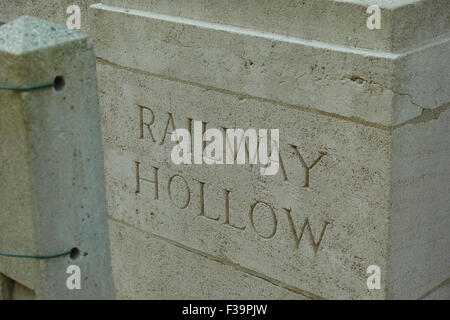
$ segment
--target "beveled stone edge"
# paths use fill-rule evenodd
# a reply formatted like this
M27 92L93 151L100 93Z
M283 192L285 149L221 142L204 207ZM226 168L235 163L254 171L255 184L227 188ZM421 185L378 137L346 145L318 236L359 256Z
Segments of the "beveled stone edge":
M378 58L382 58L391 60L395 60L409 55L450 41L450 32L435 39L435 41L414 48L410 48L396 52L380 51L330 43L318 40L309 40L297 37L289 36L246 28L208 22L188 18L173 16L134 9L130 9L97 3L89 8L108 11L116 13L123 13L141 17L173 23L184 24L204 29L208 29L216 31L220 31L262 38L274 41L280 41L307 46L319 49L323 49Z

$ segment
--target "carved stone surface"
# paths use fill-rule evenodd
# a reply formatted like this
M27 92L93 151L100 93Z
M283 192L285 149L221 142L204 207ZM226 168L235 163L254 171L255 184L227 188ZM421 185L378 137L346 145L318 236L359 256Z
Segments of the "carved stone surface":
M91 28L98 58L109 209L114 231L111 236L117 262L127 246L151 246L163 255L168 244L236 268L240 272L254 274L310 298L419 298L438 287L449 277L450 218L448 192L450 178L448 109L449 93L442 84L448 83L448 24L445 10L433 14L440 23L417 21L425 8L448 8L448 2L426 1L378 2L382 8L383 26L379 32L366 29L366 1L301 1L264 2L253 10L237 10L252 6L253 1L233 2L197 1L192 6L185 2L107 0L92 7ZM279 174L271 177L261 176L257 165L174 165L169 157L173 144L169 136L174 128L191 128L194 120L205 122L205 128L279 128L281 157ZM133 264L156 265L143 254L135 264L117 263L115 273L127 294L133 291L125 285L146 279L142 273L133 273ZM325 26L309 32L301 27L307 22L286 17L287 4L298 5L292 10ZM369 265L381 267L381 290L369 290L366 283ZM185 271L182 263L168 262L161 278ZM150 297L157 291L165 292L163 280L144 289ZM181 281L167 296L187 297ZM132 233L147 235L149 240L138 244L131 244ZM407 27L408 20L427 31L415 35ZM346 12L344 21L337 25L327 16ZM234 281L233 274L217 273L217 281ZM184 261L171 251L171 261ZM208 298L207 288L196 297ZM273 17L259 20L257 12ZM232 298L233 290L222 287ZM353 16L355 27L348 29ZM215 288L214 279L206 287ZM335 26L335 33L325 31Z
M117 297L124 299L149 298L168 298L371 299L450 299L450 197L450 122L450 77L450 2L446 0L173 0L104 0L90 8L87 20L85 8L94 1L82 1L82 30L88 32L95 45L98 73L113 273ZM191 129L194 121L203 121L205 128L280 129L280 169L276 176L260 176L260 165L176 165L172 163L170 134L174 128ZM0 0L0 23L23 13L41 15L64 25L66 1L46 1L44 6L37 5L38 1L20 1L27 6L17 6L11 1ZM381 30L370 30L366 27L367 7L375 4L381 7ZM378 265L381 271L381 290L369 290L367 286L367 266ZM33 247L32 234L21 234L24 243ZM23 191L24 208L29 200ZM25 165L18 158L17 168Z

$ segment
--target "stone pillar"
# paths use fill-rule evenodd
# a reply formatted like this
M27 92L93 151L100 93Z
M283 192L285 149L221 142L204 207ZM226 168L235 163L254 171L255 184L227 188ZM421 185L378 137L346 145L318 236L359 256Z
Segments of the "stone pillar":
M40 19L24 16L0 27L0 85L4 87L27 88L53 83L55 87L23 92L0 90L0 123L1 167L0 202L2 206L0 218L0 251L12 254L33 255L52 255L72 250L70 255L52 259L26 259L0 256L0 272L34 292L37 299L81 299L114 298L114 290L111 276L110 255L104 182L103 157L97 94L95 56L86 36ZM71 265L79 266L81 273L81 289L69 290L66 283L70 275L66 272Z
M102 116L115 276L118 295L122 297L193 298L312 298L357 299L420 298L439 291L439 297L448 297L450 230L449 107L449 22L450 2L445 0L370 1L298 0L269 1L249 0L182 0L176 1L105 0L91 7L90 28L96 48L100 79ZM190 128L194 120L203 121L208 128L280 128L281 163L278 175L261 177L258 166L193 165L179 166L172 163L170 134L174 128ZM378 4L381 14L381 29L369 29L367 7ZM367 269L373 265L380 267L380 289L369 289ZM132 265L125 261L137 259Z

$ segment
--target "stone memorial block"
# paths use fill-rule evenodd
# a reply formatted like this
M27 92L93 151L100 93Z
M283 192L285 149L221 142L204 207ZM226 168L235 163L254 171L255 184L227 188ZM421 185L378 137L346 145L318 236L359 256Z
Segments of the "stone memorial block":
M448 39L450 12L447 0L348 1L322 0L243 1L193 0L174 1L104 0L92 10L91 24L95 42L99 47L100 91L105 139L113 265L117 296L123 298L449 298L448 217L448 130L449 72ZM205 128L280 128L281 158L278 176L260 176L260 166L177 166L172 163L170 133L176 127L194 128L194 120L206 122ZM65 25L70 1L37 0L11 1L0 0L0 24L24 14L34 15ZM373 263L381 268L382 290L367 290L367 267ZM376 4L381 8L381 29L367 29L367 7ZM81 7L83 32L89 32L86 9L93 1L76 2ZM195 220L208 218L211 209L213 220L229 228L224 230ZM21 284L11 279L15 296L24 296ZM294 241L295 251L283 250L279 242ZM248 243L257 240L268 242L268 248L258 251L262 244ZM333 124L340 133L334 137Z
M14 283L11 295L24 296L23 292L32 292L37 299L78 299L114 298L114 290L111 273L104 181L104 173L94 54L86 36L37 18L23 16L0 27L0 138L1 152L0 183L0 272L3 278ZM82 288L70 290L67 282L71 272L69 266L78 266ZM50 256L67 252L71 254L56 258L44 259L4 256L4 254L34 256ZM35 88L27 91L19 91L27 88ZM48 84L46 88L36 88Z
M449 297L450 255L450 192L449 60L450 2L433 0L384 1L290 0L279 1L233 0L165 1L105 0L90 9L90 30L96 49L100 81L100 96L114 277L118 296L125 298L245 298L380 299ZM194 134L199 129L279 129L279 159L277 175L261 175L261 165L175 164L170 156L175 145L170 136L175 129L187 129ZM374 4L381 8L381 29L370 30L366 25L367 7Z

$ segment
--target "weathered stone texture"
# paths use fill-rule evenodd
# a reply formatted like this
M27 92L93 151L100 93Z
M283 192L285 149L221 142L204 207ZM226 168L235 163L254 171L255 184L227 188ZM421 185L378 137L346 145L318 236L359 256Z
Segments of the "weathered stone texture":
M450 255L449 148L450 2L446 0L293 0L271 1L247 0L149 0L104 0L90 8L87 27L84 10L82 27L94 41L99 75L99 89L114 279L118 299L167 298L374 299L444 299L450 297ZM187 129L193 120L207 122L207 128L279 128L282 165L278 174L272 177L260 176L258 166L209 166L205 165L175 166L170 159L172 126ZM45 7L27 6L38 14L65 25L65 2L46 1ZM381 30L368 30L366 7L374 4L381 6L382 26ZM366 268L370 265L381 266L382 290L368 290ZM10 19L22 9L0 0L0 21ZM24 185L21 204L25 209L32 201L33 190ZM18 155L9 165L19 168L28 164ZM22 126L20 110L14 109L13 126ZM31 234L20 234L20 241L31 246ZM318 160L308 174L302 159L309 165ZM25 137L15 132L14 140L25 141ZM25 286L35 275L23 276ZM83 1L84 8L97 1Z
M448 189L448 148L444 145L450 135L445 114L450 95L443 84L448 82L448 54L446 3L437 1L404 1L395 5L382 1L383 29L375 32L361 26L367 15L359 13L367 3L331 1L302 2L310 8L298 6L296 13L309 14L325 25L314 34L301 27L307 20L292 21L284 6L288 1L271 5L265 2L251 10L224 10L225 3L201 0L190 7L186 1L175 5L160 1L124 1L107 0L92 9L92 34L98 56L102 101L102 121L110 214L114 222L186 250L257 273L314 298L420 298L430 292L443 292L441 283L448 278L448 213L450 208L445 194ZM174 166L170 160L172 120L176 128L188 128L191 119L207 122L207 127L248 128L281 128L281 154L284 167L275 177L260 177L257 166ZM368 290L366 268L372 264L380 265L382 272L382 290ZM349 24L332 24L333 7L345 11L359 21L351 31L345 29ZM435 16L435 24L422 20L415 23L423 32L406 31L406 25L419 15L427 5L426 15ZM305 187L305 172L293 144L307 163L312 163L321 152L326 153L310 172L310 185ZM279 17L286 13L286 19L257 19L265 14ZM176 263L169 263L168 269L177 274ZM231 281L233 274L220 275ZM251 5L251 1L243 1L240 6ZM334 25L336 33L325 31ZM423 185L416 179L425 176ZM402 34L394 34L393 30L403 30Z
M0 27L0 73L2 77L2 86L25 88L54 83L57 76L64 79L64 86L24 92L0 90L0 140L2 165L0 169L0 201L1 205L0 246L2 252L26 255L53 255L77 248L82 252L80 256L71 258L67 256L48 260L25 259L0 256L0 272L33 291L38 299L101 298L110 298L114 296L112 280L110 276L109 243L104 183L104 168L97 93L95 59L92 47L84 35L34 17L24 16ZM67 267L73 264L79 265L84 280L82 290L68 290L66 286ZM18 296L25 292L18 287Z

